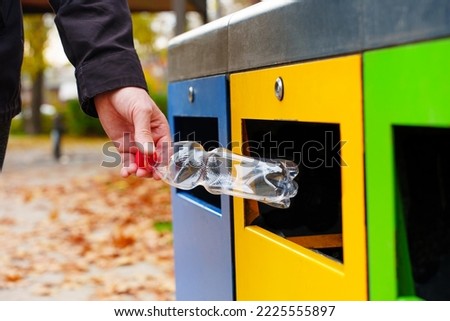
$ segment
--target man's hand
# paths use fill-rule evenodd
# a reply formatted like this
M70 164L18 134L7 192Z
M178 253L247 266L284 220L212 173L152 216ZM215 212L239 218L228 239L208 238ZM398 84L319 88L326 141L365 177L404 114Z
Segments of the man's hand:
M145 155L150 155L156 152L156 157L162 151L164 144L168 144L171 142L169 125L164 115L145 90L137 87L126 87L103 93L94 98L95 105L101 123L108 137L113 141L122 157L123 167L120 174L124 177L134 174L140 177L153 177L158 180L157 174L153 175L151 168L146 168L138 167L135 155L138 149Z

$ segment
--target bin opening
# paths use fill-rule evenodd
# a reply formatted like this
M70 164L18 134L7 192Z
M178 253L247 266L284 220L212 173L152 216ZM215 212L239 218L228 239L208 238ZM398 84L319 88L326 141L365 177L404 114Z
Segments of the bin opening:
M185 140L196 141L202 144L205 150L208 151L220 146L218 134L218 122L217 118L207 117L189 117L174 117L174 141L181 141ZM191 190L183 190L177 189L177 193L183 194L197 199L220 210L221 208L221 202L220 195L214 195L206 191L203 186L199 186Z
M450 128L438 128L403 126L393 126L397 185L399 192L397 203L399 222L404 222L404 227L406 231L406 253L401 253L399 248L397 251L398 255L409 256L411 274L415 295L427 300L450 300ZM402 240L397 239L397 244L401 244ZM401 237L400 232L397 238Z
M280 158L295 161L299 166L299 174L296 178L299 187L297 196L291 199L291 206L287 209L277 209L255 201L244 200L245 218L245 225L256 225L281 236L295 243L343 262L341 187L340 124L269 120L255 120L247 119L242 122L243 141L242 154L257 158Z

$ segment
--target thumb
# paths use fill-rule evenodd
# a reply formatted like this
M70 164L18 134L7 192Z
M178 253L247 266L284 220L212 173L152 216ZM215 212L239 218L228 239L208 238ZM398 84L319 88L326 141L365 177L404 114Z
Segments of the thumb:
M151 130L151 111L141 111L134 114L134 118L133 120L135 133L134 131L134 140L137 148L146 155L152 154L154 150L154 143Z
M134 120L134 142L136 147L137 147L135 156L136 158L137 169L136 174L139 177L151 177L152 173L151 165L148 161L149 157L152 157L154 149L154 143L150 127L150 118L147 113L143 115L145 116L140 117L137 114Z

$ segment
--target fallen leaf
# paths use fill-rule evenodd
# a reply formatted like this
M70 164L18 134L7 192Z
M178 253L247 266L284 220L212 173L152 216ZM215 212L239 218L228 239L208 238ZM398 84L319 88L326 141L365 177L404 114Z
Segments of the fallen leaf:
M7 272L4 276L4 280L7 282L17 282L22 280L24 276L19 273L15 272Z
M59 214L58 210L54 209L49 213L49 219L53 221L54 221L58 220L59 216Z

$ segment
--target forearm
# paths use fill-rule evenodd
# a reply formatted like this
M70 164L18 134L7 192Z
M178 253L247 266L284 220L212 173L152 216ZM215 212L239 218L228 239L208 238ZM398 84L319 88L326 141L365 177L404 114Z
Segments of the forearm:
M118 88L132 86L147 89L141 65L134 48L133 42L131 18L127 0L49 0L56 14L55 20L67 57L76 69L75 73L77 80L79 100L85 113L96 116L96 112L93 98L98 94Z

